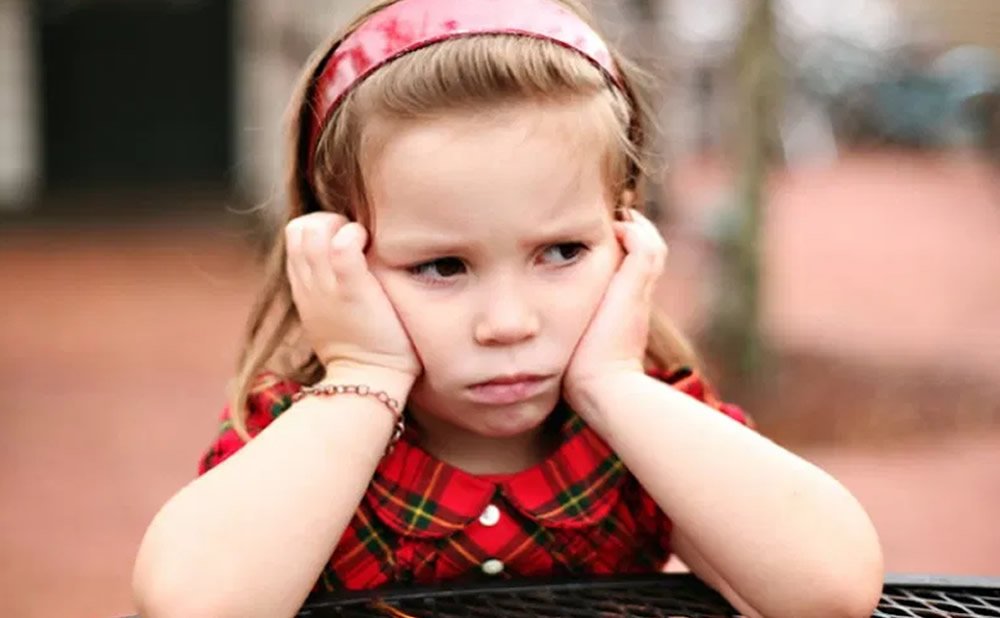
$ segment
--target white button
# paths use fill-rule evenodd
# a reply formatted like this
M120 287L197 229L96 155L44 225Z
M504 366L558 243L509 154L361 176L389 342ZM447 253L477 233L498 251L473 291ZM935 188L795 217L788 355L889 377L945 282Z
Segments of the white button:
M491 527L497 524L500 519L500 511L498 507L490 503L483 511L479 518L479 522L484 526Z
M504 566L503 562L497 559L489 559L482 564L482 571L488 575L496 575L500 573L504 570Z

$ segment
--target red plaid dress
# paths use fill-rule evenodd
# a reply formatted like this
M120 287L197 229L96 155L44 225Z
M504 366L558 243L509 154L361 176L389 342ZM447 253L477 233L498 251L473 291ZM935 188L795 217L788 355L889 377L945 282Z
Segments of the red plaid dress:
M670 554L671 522L601 438L575 414L563 406L549 420L558 433L558 447L548 459L528 470L505 476L477 477L436 459L416 445L416 432L408 430L392 453L379 464L362 501L316 585L315 591L371 588L390 583L433 583L447 580L528 576L646 573L661 570ZM247 427L254 436L292 404L290 398L300 385L267 374L259 379L249 398ZM750 421L738 407L720 402L699 376L684 368L671 374L651 374L748 426ZM200 463L199 474L205 473L244 445L229 423L228 411L223 412L221 433Z

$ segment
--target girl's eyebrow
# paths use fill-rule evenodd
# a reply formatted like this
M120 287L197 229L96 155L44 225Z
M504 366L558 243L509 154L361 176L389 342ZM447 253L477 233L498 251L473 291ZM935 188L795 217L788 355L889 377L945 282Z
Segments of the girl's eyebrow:
M583 219L561 221L556 219L547 224L539 226L526 241L525 244L536 245L559 239L568 240L591 237L604 229L605 219L599 216L590 216Z
M388 249L393 253L446 255L466 252L474 242L470 243L468 238L447 236L418 230L408 230L396 236L382 237L380 244L383 249ZM535 230L521 243L526 246L534 246L561 240L565 241L582 238L589 238L602 230L605 222L602 217L589 217L578 221L554 221Z
M448 255L462 253L468 249L468 242L456 239L444 239L439 236L429 235L407 234L396 237L383 238L379 244L384 254L387 250L393 254L416 255Z

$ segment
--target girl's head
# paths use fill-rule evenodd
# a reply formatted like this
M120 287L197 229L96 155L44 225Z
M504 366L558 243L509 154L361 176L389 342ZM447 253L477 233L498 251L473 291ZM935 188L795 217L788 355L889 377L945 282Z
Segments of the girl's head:
M559 398L559 379L622 257L610 223L637 200L644 120L630 67L611 51L599 59L572 40L569 45L538 36L494 33L444 38L394 58L343 91L329 111L316 82L330 79L329 57L343 37L317 52L292 103L288 220L316 210L333 211L363 223L370 230L369 265L396 308L425 369L411 395L410 405L450 424L485 435L513 435L537 425L550 412ZM240 411L250 380L294 334L297 319L285 275L283 235L277 234L267 287L254 313L236 395ZM468 385L520 372L550 376L548 392L531 406L513 406L498 412L468 398ZM662 368L688 359L682 340L653 323L648 362ZM348 35L364 23L398 33L422 26L379 13L396 2L377 2L347 29ZM531 0L566 12L569 28L589 30L582 7L572 1ZM489 22L490 13L525 9L492 0L461 0ZM294 361L293 375L302 381L316 381L323 370L308 354ZM407 5L456 5L455 0L400 0Z

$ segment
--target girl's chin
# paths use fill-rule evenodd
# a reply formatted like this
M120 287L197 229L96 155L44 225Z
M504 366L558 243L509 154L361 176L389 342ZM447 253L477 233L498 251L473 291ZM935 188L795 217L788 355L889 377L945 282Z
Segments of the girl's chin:
M547 405L541 405L533 403L516 406L492 407L478 410L472 415L476 422L470 424L467 429L483 437L500 439L517 437L538 430L552 412L555 406L555 401Z
M467 401L433 401L421 398L411 401L415 404L411 409L415 414L415 421L432 430L436 425L446 434L456 430L488 439L510 439L537 431L553 411L559 400L559 392L551 392L522 403L511 405L493 405L473 404ZM429 411L436 408L448 410L444 416Z
M519 437L537 431L545 419L540 419L535 421L520 420L516 422L512 422L490 423L486 425L474 427L470 427L469 430L483 438L496 439L510 439Z

